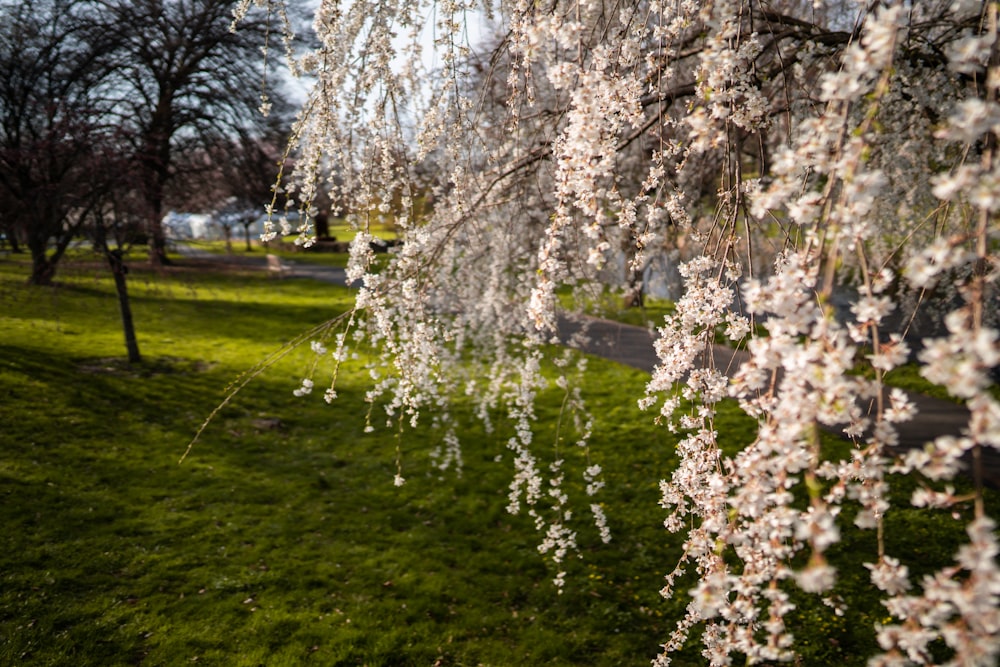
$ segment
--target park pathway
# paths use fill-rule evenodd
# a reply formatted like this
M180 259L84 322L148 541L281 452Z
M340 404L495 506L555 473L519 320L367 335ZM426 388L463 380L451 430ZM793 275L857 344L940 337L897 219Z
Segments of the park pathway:
M586 321L588 335L581 351L651 373L658 362L654 349L655 332L645 328L590 317ZM917 415L913 420L898 425L900 450L921 448L928 442L942 435L959 435L967 425L970 413L963 405L917 393L908 392L909 399L917 406ZM178 251L182 256L200 260L209 259L264 270L268 269L264 252L253 255L242 253L230 255L219 255L200 250L195 245L179 244ZM295 262L286 260L287 270L285 277L309 278L340 285L346 285L345 269ZM717 366L731 375L747 358L747 353L715 344L712 351ZM1000 489L1000 452L987 448L983 451L984 483L995 489ZM568 341L582 328L583 324L564 318L559 323L560 340Z
M655 332L645 328L589 317L586 324L590 341L582 348L585 352L634 367L651 373L658 362L653 345L656 338ZM969 412L964 405L908 391L907 396L916 405L917 413L914 419L897 425L899 436L898 450L921 448L928 442L942 435L959 435L968 424ZM748 353L713 344L712 353L716 366L731 376L748 357ZM984 469L984 482L993 488L1000 489L1000 452L987 448L983 451ZM560 323L560 338L568 341L583 325L565 320Z

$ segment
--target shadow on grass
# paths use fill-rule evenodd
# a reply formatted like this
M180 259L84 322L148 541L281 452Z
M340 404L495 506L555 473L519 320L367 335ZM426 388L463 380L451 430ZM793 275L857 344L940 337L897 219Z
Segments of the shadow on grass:
M109 362L5 345L0 348L0 389L5 403L0 416L0 518L8 529L1 539L0 664L174 664L191 661L226 665L297 664L310 660L323 664L645 664L666 629L661 620L633 609L636 595L656 600L654 583L619 574L621 559L650 565L662 556L652 544L659 529L651 525L642 539L623 528L612 550L593 555L577 586L557 597L549 582L553 574L536 554L530 519L505 513L508 468L493 459L505 450L503 438L469 431L466 475L437 482L425 454L440 435L431 429L407 434L402 444L407 485L396 489L393 436L363 433L363 403L348 377L339 405L296 401L285 384L262 378L218 418L184 466L175 463L187 440L213 404L230 371L180 359L154 359L137 370ZM254 425L261 415L281 415L274 426Z
M596 359L583 392L596 415L591 447L609 485L603 494L615 540L603 546L578 503L576 520L584 559L570 559L567 592L558 596L550 582L556 571L539 557L531 517L506 514L512 455L505 445L512 429L499 418L492 434L475 425L468 400L453 407L464 427L464 474L438 472L426 454L443 438L433 427L364 434L366 377L361 369L345 370L336 403L292 398L299 360L288 360L247 387L213 422L184 465L176 464L187 443L236 374L303 329L304 322L338 308L345 291L301 280L266 286L256 277L191 275L182 283L145 283L136 297L147 317L139 333L152 339L148 361L131 368L105 350L120 350L113 296L86 283L59 293L58 307L32 301L39 292L12 287L4 296L8 326L0 353L0 516L6 529L0 540L0 664L83 665L177 664L468 665L647 665L680 617L698 573L692 571L671 601L656 594L680 554L682 537L664 532L658 482L673 470L675 438L634 405L649 376ZM787 621L808 650L803 665L864 665L873 623L884 617L860 560L872 553L871 532L848 535L828 556L862 574L843 577L834 593L863 603L841 618L815 599L804 599ZM961 523L946 526L948 515L901 509L890 514L890 551L918 559L921 573L948 561L961 538ZM558 456L583 458L581 447L554 447L562 395L554 390L541 397L535 447L542 467ZM756 424L727 405L715 420L729 454L753 439ZM678 656L674 664L703 665L697 646ZM393 487L398 447L407 484ZM579 496L584 481L574 474L563 483Z

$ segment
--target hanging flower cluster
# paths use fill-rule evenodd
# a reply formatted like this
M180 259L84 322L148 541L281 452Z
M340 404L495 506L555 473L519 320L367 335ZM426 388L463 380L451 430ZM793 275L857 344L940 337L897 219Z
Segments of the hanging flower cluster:
M584 370L569 355L557 358L555 381L541 370L568 314L562 304L604 290L641 294L653 262L673 262L684 284L654 346L660 362L639 402L680 435L678 467L660 484L666 529L684 534L684 557L667 576L663 595L688 595L691 603L655 663L665 666L696 629L709 664L794 659L795 638L785 622L795 591L830 598L839 574L826 558L850 515L856 528L877 530L879 548L865 565L892 621L873 629L881 652L871 665L932 664L932 642L948 646L948 665L994 665L1000 656L1000 584L995 523L987 516L979 474L971 498L959 498L947 484L986 448L1000 448L998 293L1000 234L1000 52L997 3L965 0L883 1L628 0L491 1L322 0L313 26L320 46L294 63L316 81L294 132L298 171L282 186L308 216L323 196L357 228L347 275L359 285L356 309L336 339L334 358L340 364L355 340L373 346L371 413L396 426L432 413L445 434L433 457L441 469L462 464L461 446L447 407L452 396L470 396L488 429L500 414L515 427L502 457L513 462L508 509L530 514L541 537L538 549L558 566L557 585L579 534L566 475L579 474L589 497L605 484L589 443L591 417L579 397ZM911 502L927 509L972 503L969 543L957 547L954 564L914 582L900 556L887 553L882 538L891 482L896 474L918 475L925 482ZM901 454L898 430L917 410L905 393L884 387L884 374L909 361L970 408L966 429ZM756 439L736 454L724 454L714 417L720 400L734 400L758 425ZM552 384L566 394L566 427L554 444L536 438L535 398ZM372 226L391 219L404 244L384 261L374 261ZM823 431L852 442L850 455L836 458L823 448ZM719 364L722 341L746 354L738 370ZM601 540L611 539L603 506L586 499ZM498 37L477 45L469 40L471 26L488 26Z

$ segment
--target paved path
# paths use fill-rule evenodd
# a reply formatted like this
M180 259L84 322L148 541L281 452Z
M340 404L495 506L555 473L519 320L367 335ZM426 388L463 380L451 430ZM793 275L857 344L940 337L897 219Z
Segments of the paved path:
M591 340L584 348L586 352L634 367L651 373L658 362L653 346L655 335L647 329L600 319L590 319L587 324ZM917 414L913 420L898 425L899 441L898 450L921 448L928 442L942 435L959 435L968 423L969 413L965 406L917 393L907 392L908 397L916 404ZM717 345L712 348L716 365L731 375L748 357L748 353ZM984 481L991 487L1000 489L1000 452L986 448L983 452L984 460ZM581 324L564 321L560 323L561 337L565 340L581 328Z
M645 328L599 319L588 319L589 342L583 347L583 351L651 373L658 362L653 346L654 334ZM899 425L900 449L922 448L927 442L941 435L959 435L968 423L969 411L962 405L916 393L907 393L918 409L915 419ZM209 253L194 246L180 244L177 249L182 256L200 259L211 259L266 270L266 253L222 255ZM284 260L289 269L285 277L305 277L341 285L346 285L346 275L343 269ZM716 345L713 350L717 366L732 374L747 357L747 353ZM1000 452L987 448L984 452L984 483L1000 490ZM581 328L580 324L564 318L560 323L560 338L565 341Z

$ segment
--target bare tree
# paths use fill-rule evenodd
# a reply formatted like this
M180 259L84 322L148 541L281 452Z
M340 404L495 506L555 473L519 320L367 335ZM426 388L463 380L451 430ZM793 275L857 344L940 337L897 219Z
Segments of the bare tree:
M95 149L110 130L101 122L102 110L91 94L103 74L97 58L106 45L100 35L92 31L88 19L88 3L77 0L33 0L15 2L7 0L0 4L0 186L4 207L4 231L15 244L22 239L33 257L30 284L48 284L53 280L57 265L88 209L96 204L87 180Z
M118 302L124 339L129 363L140 363L141 358L127 285L128 267L126 263L127 254L132 247L145 239L142 202L136 176L130 169L131 155L114 144L107 144L102 152L95 155L90 184L97 204L90 209L81 226L81 234L89 238L95 251L102 256L113 278Z
M177 176L182 157L252 133L260 126L264 72L260 49L264 43L266 19L245 21L237 32L232 30L232 3L228 0L100 0L103 27L113 38L117 47L112 54L114 74L104 91L113 100L121 125L130 129L146 218L151 263L166 263L166 242L162 219L170 194L168 186Z

